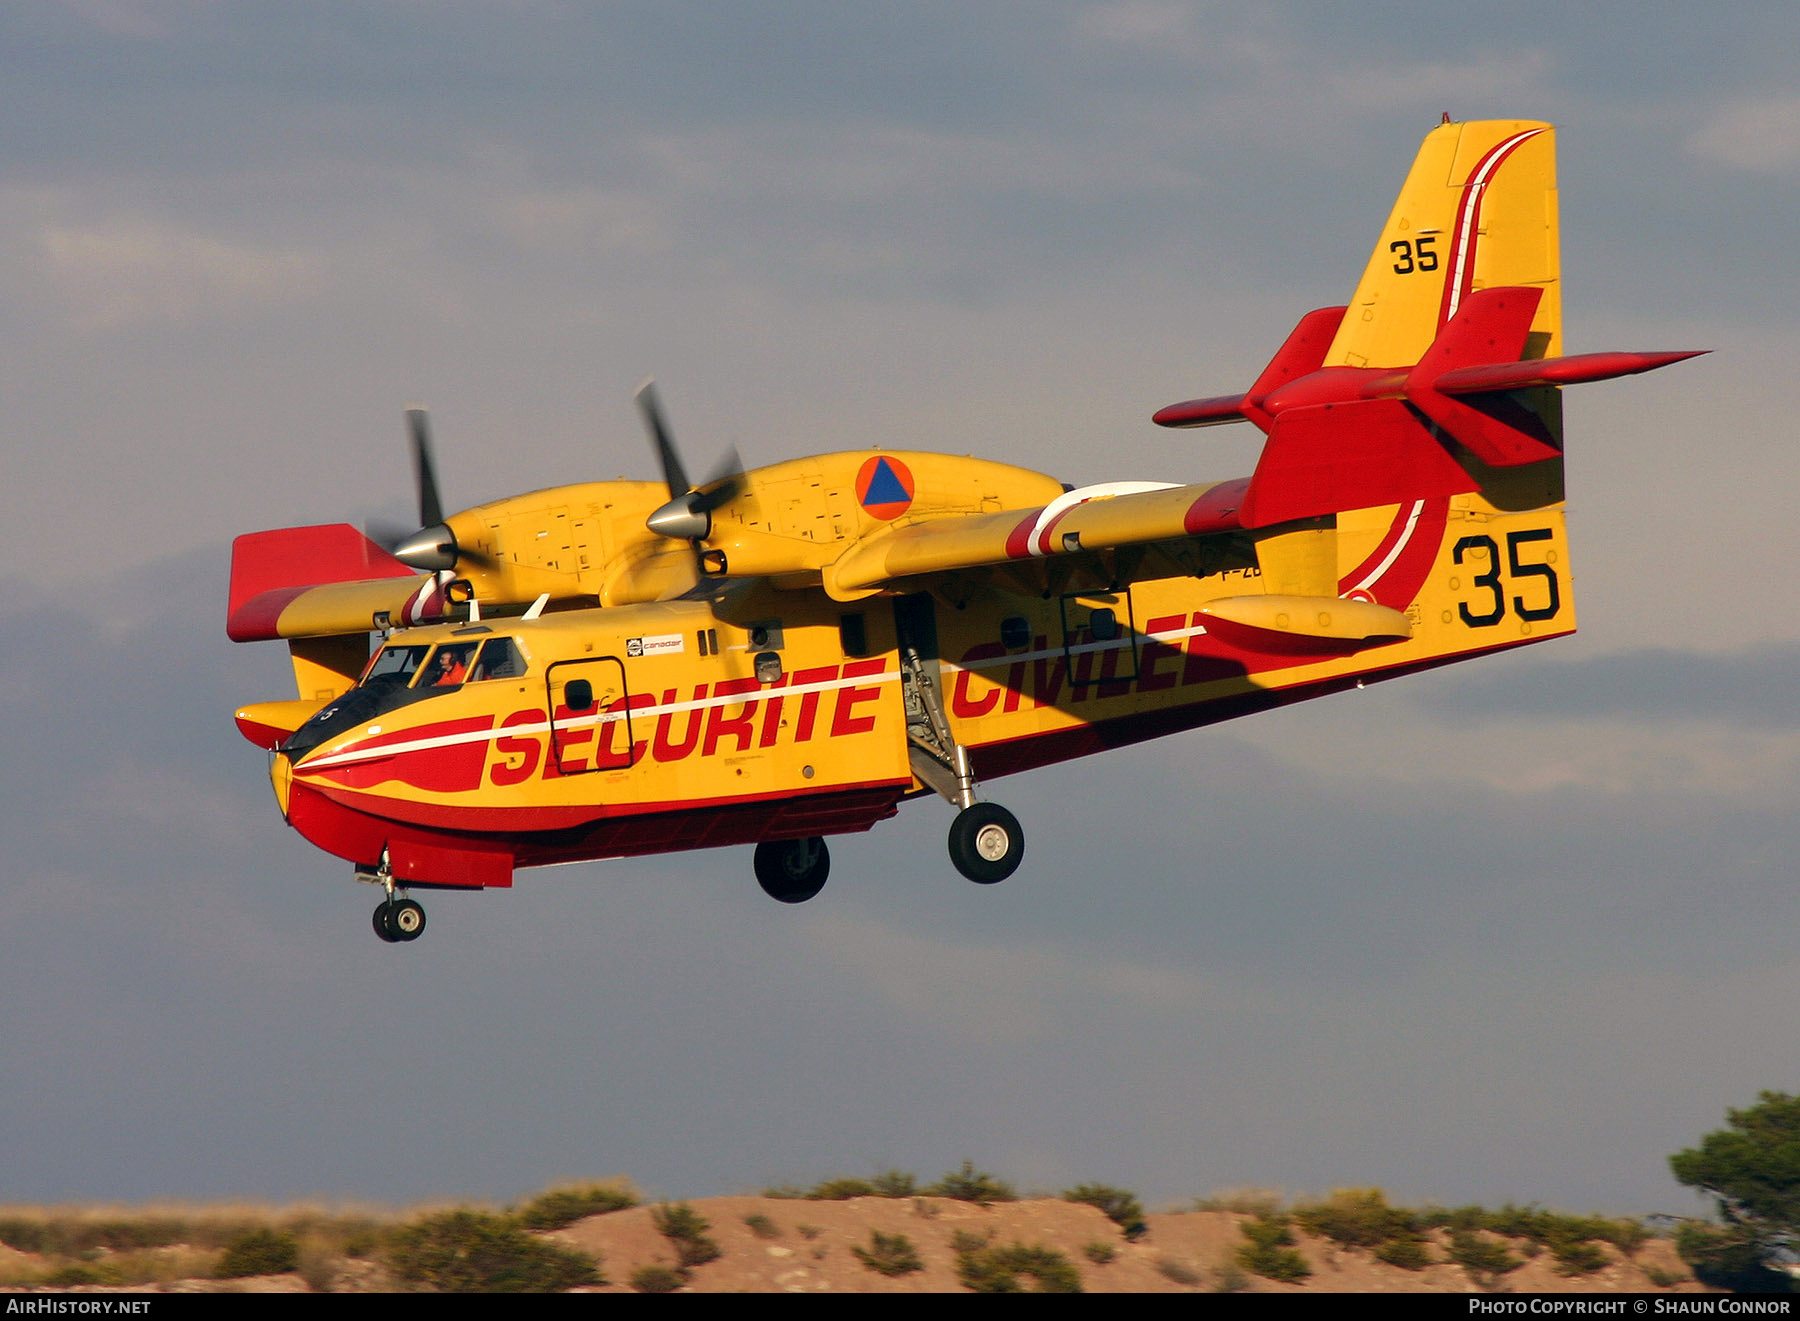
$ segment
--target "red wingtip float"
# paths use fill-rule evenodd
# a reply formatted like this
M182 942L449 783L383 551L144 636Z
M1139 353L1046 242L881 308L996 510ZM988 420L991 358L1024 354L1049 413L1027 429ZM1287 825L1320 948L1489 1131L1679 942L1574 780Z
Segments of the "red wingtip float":
M1179 428L1248 420L1268 435L1252 475L1213 483L1123 481L1071 490L1052 477L1005 465L920 452L830 453L690 484L652 388L639 393L664 480L577 484L442 515L423 413L409 413L422 526L382 548L346 525L251 534L235 545L227 631L236 640L285 639L292 652L298 696L239 709L244 736L271 752L275 793L289 824L384 889L374 928L388 942L418 937L425 914L407 888L505 888L520 867L726 845L753 845L756 878L772 897L792 904L815 896L830 870L825 836L869 829L909 798L940 795L958 809L948 834L952 865L983 885L1012 875L1024 853L1020 823L980 791L1003 775L1574 631L1575 619L1564 525L1561 387L1657 369L1691 352L1563 354L1552 129L1547 124L1447 123L1428 134L1350 302L1306 314L1247 392L1164 407L1154 421Z

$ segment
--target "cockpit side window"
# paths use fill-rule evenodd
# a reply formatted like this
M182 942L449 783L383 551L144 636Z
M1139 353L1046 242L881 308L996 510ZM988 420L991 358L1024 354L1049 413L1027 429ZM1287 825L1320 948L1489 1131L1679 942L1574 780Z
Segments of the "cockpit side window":
M524 659L511 638L491 638L484 643L479 656L470 670L469 681L473 682L494 679L516 678L525 675L527 667Z
M428 650L426 645L385 646L374 658L362 682L365 686L405 686L416 670Z
M475 643L441 645L413 683L416 688L444 688L458 686L466 680L470 664L476 649Z

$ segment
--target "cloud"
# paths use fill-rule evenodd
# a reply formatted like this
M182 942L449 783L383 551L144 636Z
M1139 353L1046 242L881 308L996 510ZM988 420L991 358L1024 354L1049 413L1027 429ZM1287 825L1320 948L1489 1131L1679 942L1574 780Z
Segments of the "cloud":
M653 198L601 187L584 188L525 188L495 197L487 206L496 228L521 245L534 247L583 245L638 252L661 251L668 247L667 219L660 204Z
M46 223L37 234L39 251L72 325L81 330L107 330L159 322L183 323L234 316L246 311L310 297L331 268L328 259L320 252L229 240L175 223L138 217L123 217L92 224Z
M1167 50L1172 42L1184 44L1198 34L1201 26L1195 5L1158 0L1117 0L1110 3L1083 8L1074 17L1073 30L1080 37L1111 44Z
M1735 102L1722 108L1686 140L1685 147L1692 155L1739 170L1767 175L1790 175L1800 171L1800 95L1777 95Z

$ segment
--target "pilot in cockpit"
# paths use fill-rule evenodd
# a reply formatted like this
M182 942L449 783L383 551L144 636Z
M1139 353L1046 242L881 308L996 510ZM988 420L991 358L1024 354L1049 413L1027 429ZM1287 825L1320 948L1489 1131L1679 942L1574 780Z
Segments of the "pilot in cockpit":
M434 658L432 669L427 681L429 687L446 687L460 685L465 679L468 663L474 649L472 645L441 647Z

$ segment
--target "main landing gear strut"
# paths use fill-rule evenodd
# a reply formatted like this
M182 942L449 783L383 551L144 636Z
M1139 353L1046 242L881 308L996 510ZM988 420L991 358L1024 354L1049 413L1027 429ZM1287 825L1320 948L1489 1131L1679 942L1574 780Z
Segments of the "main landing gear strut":
M1017 819L1001 805L977 801L976 784L967 750L955 739L943 708L936 678L913 648L905 648L902 661L902 688L905 701L910 763L916 777L960 810L951 827L948 843L952 863L965 878L987 886L1005 879L1018 869L1024 853L1023 831Z
M982 886L998 883L1017 871L1024 852L1023 831L1014 814L996 804L978 801L968 751L955 740L942 706L935 679L914 648L903 651L902 674L911 767L918 779L960 809L950 829L948 843L952 864L964 877ZM775 900L790 904L805 902L820 893L829 873L829 852L822 837L766 841L756 846L753 870L762 889Z
M372 921L375 934L386 943L401 943L413 941L423 934L426 924L425 911L419 903L409 897L396 897L396 883L392 875L385 848L382 857L373 873L358 869L357 879L381 885L386 895L384 901L375 908Z

